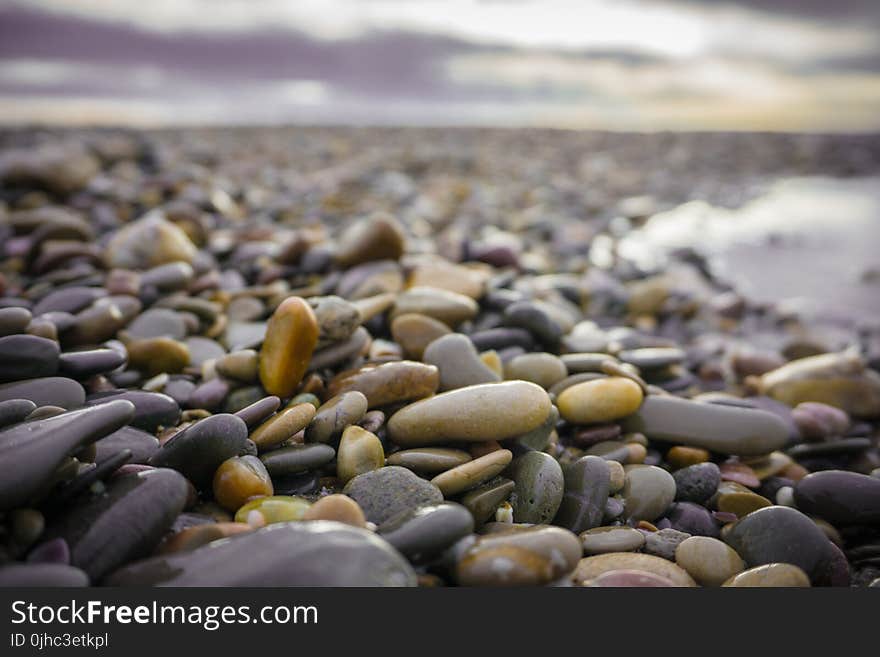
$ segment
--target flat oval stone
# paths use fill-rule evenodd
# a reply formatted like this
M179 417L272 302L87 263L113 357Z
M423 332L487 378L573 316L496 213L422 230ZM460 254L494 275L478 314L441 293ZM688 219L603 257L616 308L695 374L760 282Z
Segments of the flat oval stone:
M511 304L504 309L503 320L506 326L525 329L544 346L552 348L559 344L564 332L561 326L548 311L543 303L528 301L518 301Z
M439 488L446 498L469 490L491 479L504 470L513 458L512 452L505 449L500 449L443 472L430 481Z
M330 521L320 520L308 522L292 522L275 524L188 552L157 557L126 566L109 577L106 583L112 586L144 585L186 587L197 586L243 586L262 587L315 586L416 586L416 576L408 562L382 538L369 531Z
M772 502L766 498L753 492L746 488L734 482L722 482L716 493L710 501L710 506L722 512L732 513L741 518L760 508L771 506Z
M311 403L301 403L284 409L264 422L250 434L250 438L261 451L280 444L289 439L308 425L315 416L316 410Z
M95 462L102 462L114 455L127 449L132 453L128 462L135 464L147 464L151 457L159 450L159 441L154 435L130 426L125 426L96 441L94 445L96 450L95 457Z
M666 560L652 555L635 553L610 553L588 557L581 559L572 575L572 580L577 584L594 579L607 572L621 570L633 570L642 571L665 578L678 587L695 587L696 583L688 573L677 565Z
M513 492L515 485L513 481L500 477L465 493L459 500L469 511L473 517L476 529L480 527L493 516L499 505L507 500Z
M581 533L580 538L586 556L607 553L638 551L645 543L645 534L637 529L625 526L607 526L593 528Z
M181 414L180 407L174 399L165 394L136 390L121 390L91 394L85 404L94 405L116 400L123 400L131 402L135 407L135 414L130 425L148 432L155 432L161 427L171 427L177 424Z
M784 563L769 563L746 570L733 576L721 585L727 587L810 587L810 579L802 569L792 564Z
M32 335L23 334L0 337L0 382L53 376L58 370L60 349L56 341Z
M252 517L256 514L260 521L256 526L302 520L311 506L310 502L306 498L290 495L271 495L256 498L241 506L235 514L234 518L236 522L252 524Z
M750 567L772 563L788 563L798 566L813 579L820 573L824 564L830 557L829 540L813 521L797 510L781 506L769 506L750 513L733 525L724 537L725 542L733 548Z
M0 308L0 336L24 333L33 316L30 310L20 307L7 307L5 308Z
M630 519L651 521L663 515L675 499L676 489L675 480L668 472L656 466L644 465L626 467L626 479L622 494L624 499L626 516Z
M79 383L71 379L60 377L46 377L16 381L0 385L0 402L16 399L24 399L32 401L36 406L56 406L66 409L73 409L82 406L85 401L85 391Z
M462 586L515 586L548 584L562 578L573 570L582 554L580 542L574 534L561 528L549 526L536 526L521 529L501 531L482 536L464 553L456 566L456 580Z
M247 427L241 419L231 414L217 414L196 422L176 434L162 445L160 449L150 460L150 464L156 467L171 468L180 472L198 488L204 489L210 486L215 471L225 460L243 453L248 436Z
M511 497L511 502L515 522L537 524L550 522L556 515L562 501L564 490L564 478L561 466L558 461L546 453L533 451L516 458L509 467L505 475L514 481L515 487Z
M401 346L407 358L421 359L426 347L435 340L450 333L450 328L442 322L429 316L415 313L409 313L396 316L390 326L392 338Z
M630 415L636 411L642 402L643 396L641 389L634 381L620 377L606 377L576 384L564 390L557 399L557 405L563 418L572 424L589 424L614 421Z
M600 457L588 455L562 467L564 479L564 492L561 504L553 523L579 534L601 524L610 488L610 469L608 463Z
M280 405L280 399L275 396L266 396L234 413L243 420L250 430L267 419L276 412Z
M472 533L474 528L474 521L469 511L461 505L449 501L440 504L423 506L403 512L387 520L377 528L377 533L398 550L413 563L421 563L437 556L461 538Z
M267 393L283 398L291 396L300 382L307 369L319 336L319 327L314 313L309 304L301 297L288 297L276 308L267 325L265 338L260 351L260 380Z
M818 402L839 408L857 417L872 418L880 417L880 373L865 367L865 363L859 357L846 353L830 353L794 360L761 376L761 388L763 393L792 407L804 402Z
M453 328L465 321L471 319L477 315L479 308L476 302L470 297L450 291L426 286L418 286L410 288L397 297L392 314L392 319L402 315L414 313L429 316Z
M185 506L189 493L187 482L179 473L166 469L155 469L134 474L122 475L111 480L105 492L74 508L46 529L45 539L63 538L70 547L71 564L84 570L95 581L121 565L150 554Z
M726 454L753 456L767 454L785 445L788 439L788 427L782 419L768 411L697 402L670 396L651 395L645 399L639 410L623 421L623 431L644 433L648 438L702 448Z
M127 356L114 349L94 349L90 350L62 353L59 358L59 372L65 376L79 380L84 380L94 375L111 372L125 364Z
M401 450L387 457L386 461L387 465L401 466L420 474L433 475L455 468L472 460L472 456L466 451L448 448L414 448L406 450Z
M867 525L880 524L880 479L868 475L842 470L828 470L810 474L799 481L794 488L794 498L798 508L805 513L823 518L834 525Z
M334 396L353 391L361 392L367 399L369 408L375 408L405 401L427 397L435 393L440 382L439 371L435 366L414 361L398 361L375 365L367 365L357 370L341 373L329 383L327 393Z
M256 456L248 455L231 457L220 464L214 475L212 487L215 499L221 506L230 511L236 511L250 499L256 497L272 496L274 492L270 476L262 462Z
M315 469L327 464L335 458L336 452L331 446L320 443L293 445L265 453L259 457L271 476L281 476L299 473Z
M147 213L141 218L125 225L113 234L105 249L105 257L109 266L116 268L140 270L178 261L191 263L198 251L185 232L176 224L167 220L160 211Z
M617 358L622 361L633 365L637 367L641 370L647 370L663 368L681 363L685 359L686 353L682 350L677 348L661 347L645 347L637 349L625 350L617 353Z
M38 407L32 401L25 399L9 399L4 401L0 401L0 429L24 420Z
M557 383L566 378L568 372L562 360L555 355L543 352L518 355L507 362L504 368L504 378L508 380L521 380L530 381L548 390Z
M438 504L444 500L439 489L431 483L420 478L409 470L396 466L387 466L382 468L356 476L347 483L343 492L353 498L363 510L368 520L377 524L381 524L393 516L405 511L429 504Z
M0 568L0 587L6 588L35 587L89 587L89 577L83 570L66 564L54 563L9 563Z
M387 427L391 439L399 445L406 446L427 445L448 442L502 440L518 436L540 426L550 412L551 402L546 392L536 384L520 381L512 381L493 384L486 384L453 390L406 406L389 419Z
M129 366L142 372L148 376L154 376L163 372L172 373L180 373L190 362L190 353L188 348L185 344L169 338L160 337L135 340L126 344Z
M690 574L700 586L719 586L745 569L745 564L736 552L720 540L708 537L698 536L693 536L679 544L675 553L675 562Z
M305 430L305 440L311 442L329 443L343 431L346 427L357 423L362 419L368 408L368 402L364 394L358 391L349 391L331 398L318 408L316 414Z
M360 506L348 496L340 494L332 494L321 498L311 505L303 515L301 520L332 520L356 527L366 527L366 518Z
M716 464L709 462L696 464L674 471L673 476L676 486L675 501L693 502L699 504L706 502L717 490L721 480L720 470Z
M174 310L163 308L150 308L135 318L126 328L126 333L133 339L155 338L164 337L176 340L181 340L187 336L186 324L182 314Z
M385 460L382 443L376 435L356 425L351 425L343 431L337 453L337 476L341 482L346 483L357 476L383 467Z
M673 582L668 579L655 574L644 571L620 569L605 572L590 580L586 581L581 585L593 587L604 587L621 588L632 587L636 588L655 587L674 587Z
M252 349L245 349L223 355L217 359L215 366L217 373L222 376L246 383L254 383L259 380L258 353Z
M478 353L468 337L457 332L442 336L431 343L425 349L423 358L424 362L436 366L439 371L439 391L447 391L467 386L501 381L501 377L482 362Z
M134 410L130 402L116 401L101 405L60 414L39 420L15 424L0 431L0 510L9 510L25 504L44 493L59 466L78 449L125 426L131 419Z

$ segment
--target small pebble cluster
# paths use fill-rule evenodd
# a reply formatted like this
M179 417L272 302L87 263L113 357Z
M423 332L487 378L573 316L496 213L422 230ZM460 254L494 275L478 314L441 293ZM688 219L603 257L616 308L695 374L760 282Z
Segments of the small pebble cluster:
M354 153L345 133L319 132L319 141L279 132L275 142L248 135L77 133L0 152L0 586L408 586L749 587L880 586L880 335L870 325L823 334L798 315L748 301L685 253L662 271L642 271L620 257L600 267L590 259L591 242L652 213L650 198L621 198L611 224L589 220L595 196L552 167L518 159L519 178L506 178L462 145L443 150L443 133L419 133L431 148L389 148L379 131L371 148Z

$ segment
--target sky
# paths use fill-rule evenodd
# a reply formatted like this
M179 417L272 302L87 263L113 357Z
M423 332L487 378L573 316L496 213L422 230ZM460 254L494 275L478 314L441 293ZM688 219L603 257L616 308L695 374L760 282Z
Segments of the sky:
M0 123L124 124L129 125L334 123L357 124L540 126L621 130L760 130L858 132L880 130L880 0L392 0L0 0Z

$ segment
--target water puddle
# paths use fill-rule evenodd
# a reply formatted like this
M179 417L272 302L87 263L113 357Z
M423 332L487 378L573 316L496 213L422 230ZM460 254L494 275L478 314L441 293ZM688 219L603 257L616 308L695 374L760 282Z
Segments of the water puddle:
M765 302L780 302L804 314L880 320L880 178L836 179L819 177L784 179L775 183L763 194L742 207L732 210L694 201L651 217L643 226L628 233L618 244L619 254L649 269L661 266L670 251L688 246L707 256L715 272L750 298Z

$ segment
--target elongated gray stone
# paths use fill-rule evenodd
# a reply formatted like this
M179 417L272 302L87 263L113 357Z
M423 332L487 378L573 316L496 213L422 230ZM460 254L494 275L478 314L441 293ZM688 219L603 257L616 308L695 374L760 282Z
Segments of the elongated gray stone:
M502 378L482 362L476 349L468 337L459 333L452 333L437 338L426 347L422 360L437 367L440 374L440 381L439 388L441 392L478 384L499 382Z
M46 530L46 539L63 538L70 547L72 565L82 568L95 581L126 562L149 555L185 506L190 491L186 481L178 472L167 469L156 469L122 476L113 479L105 492L74 508Z
M31 401L37 406L57 406L67 409L73 409L82 406L85 400L85 391L79 383L71 379L60 377L43 377L0 384L0 402L12 399L26 399Z
M416 575L407 561L386 541L372 532L333 521L305 521L274 524L254 532L239 535L186 552L150 559L129 565L110 576L105 582L111 586L144 585L187 587L217 586L288 587L294 586L411 587L416 586Z
M602 457L587 455L563 467L564 485L564 492L561 504L553 523L579 534L584 531L601 525L605 507L609 495L610 477L608 464Z
M697 402L670 396L649 395L639 409L622 422L624 432L640 432L652 439L673 442L683 445L699 447L726 454L752 456L769 453L782 447L787 442L788 428L784 421L775 415L765 411Z
M0 337L0 381L13 381L54 375L57 372L60 350L57 342L33 335L22 334Z
M133 417L134 409L130 402L116 401L105 404L61 414L38 421L19 423L0 431L0 510L8 510L25 504L44 493L55 471L67 457L79 448L115 431L125 425Z

